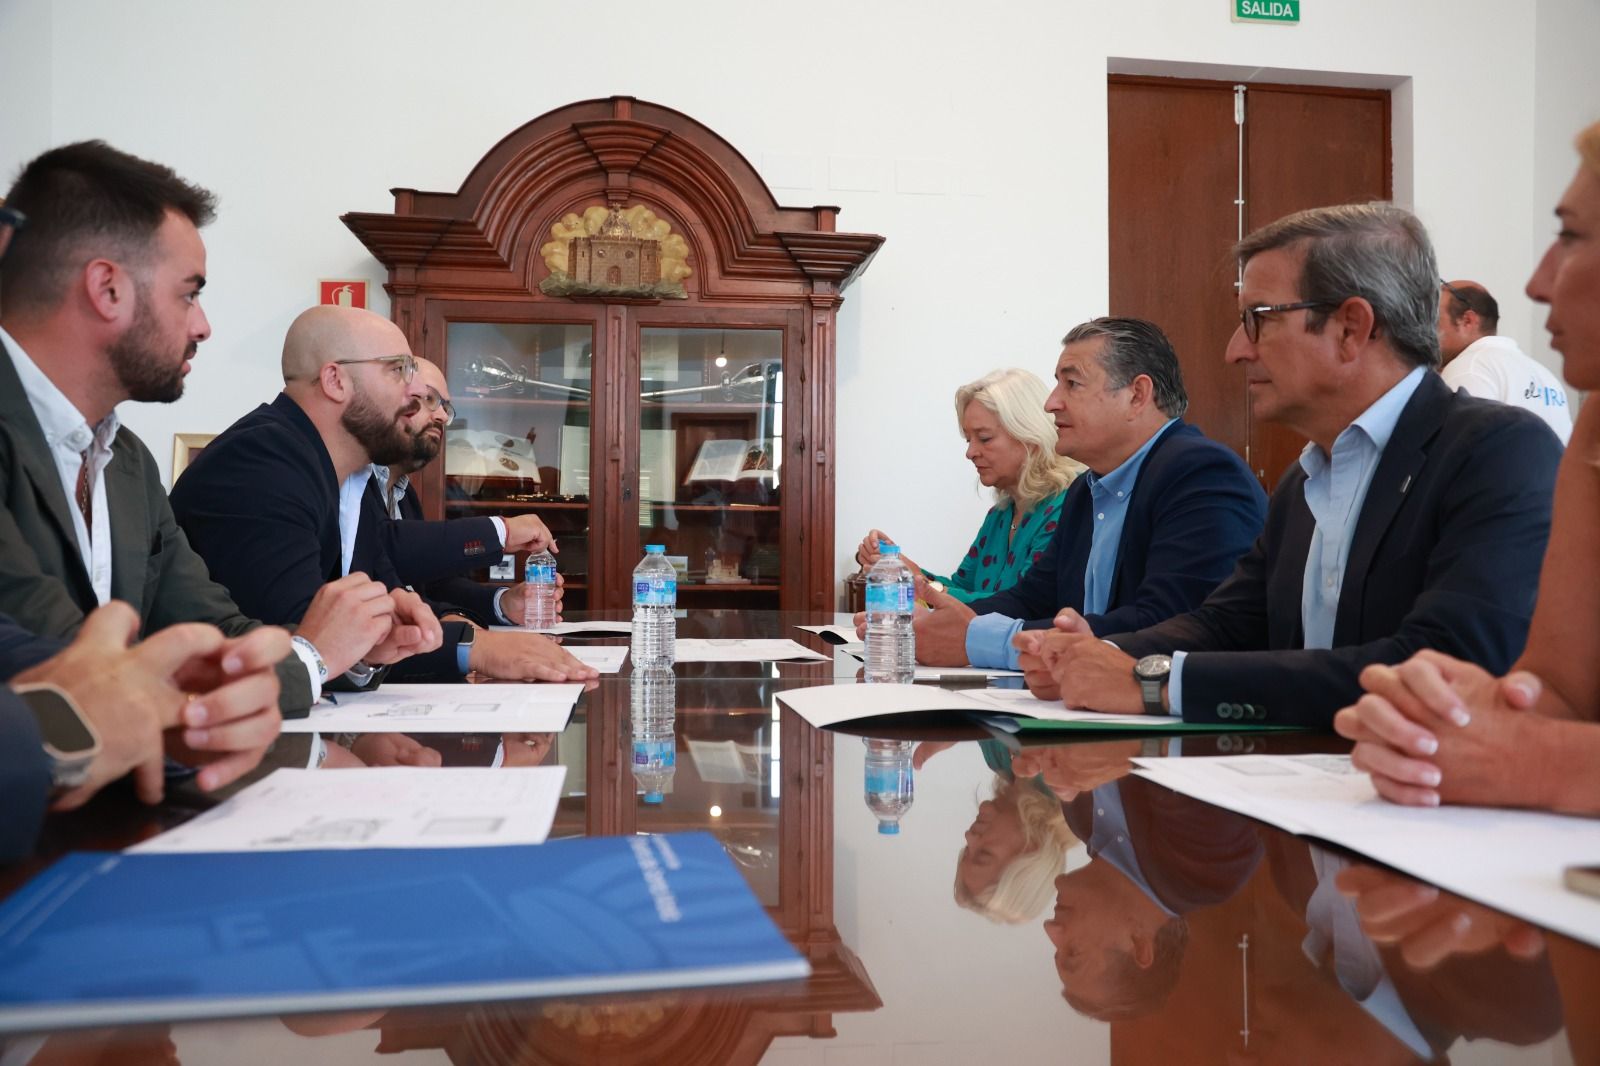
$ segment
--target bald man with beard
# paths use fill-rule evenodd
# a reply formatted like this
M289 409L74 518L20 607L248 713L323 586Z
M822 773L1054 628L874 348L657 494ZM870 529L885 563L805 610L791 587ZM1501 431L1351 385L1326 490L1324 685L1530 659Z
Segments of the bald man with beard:
M389 676L398 681L459 681L471 670L506 679L585 680L596 675L553 642L533 634L486 634L483 649L465 620L440 624L430 606L404 585L380 537L359 535L363 499L373 464L389 465L409 458L414 441L409 426L426 393L404 333L385 318L365 310L322 306L303 311L286 334L282 362L284 389L272 403L260 406L224 432L190 465L171 492L177 519L215 576L260 618L287 623L299 617L320 585L359 571L389 588L397 617L425 635L415 654L397 663ZM371 677L360 662L348 679L359 686Z

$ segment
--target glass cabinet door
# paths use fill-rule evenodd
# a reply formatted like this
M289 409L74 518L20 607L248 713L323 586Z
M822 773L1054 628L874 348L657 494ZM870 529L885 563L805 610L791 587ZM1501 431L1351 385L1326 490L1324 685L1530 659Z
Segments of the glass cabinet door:
M468 322L451 321L447 331L447 375L455 412L445 444L445 517L538 513L557 539L559 570L565 581L565 610L584 610L588 605L590 505L590 444L593 332L590 325ZM491 580L519 581L524 559L505 555L485 575Z
M678 572L679 607L778 608L781 573L783 418L783 329L643 327L640 332L639 543L662 544Z

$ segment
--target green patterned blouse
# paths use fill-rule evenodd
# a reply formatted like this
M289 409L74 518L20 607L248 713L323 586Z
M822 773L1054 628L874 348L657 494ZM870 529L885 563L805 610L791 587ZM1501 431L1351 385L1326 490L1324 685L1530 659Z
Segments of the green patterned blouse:
M1066 488L1036 504L1024 517L1009 545L1006 538L1015 512L1011 500L990 509L974 541L954 574L945 577L924 569L926 577L943 583L948 592L966 604L1011 588L1048 549L1056 529Z

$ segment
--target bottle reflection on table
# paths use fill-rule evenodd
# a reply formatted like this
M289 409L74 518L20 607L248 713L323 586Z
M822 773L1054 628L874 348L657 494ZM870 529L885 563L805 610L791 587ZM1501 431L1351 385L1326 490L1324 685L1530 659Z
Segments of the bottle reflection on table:
M894 835L900 832L900 820L914 803L914 785L912 761L913 741L862 738L866 749L864 780L864 800L878 822L878 833L885 835Z
M632 748L631 771L646 804L660 805L671 788L675 770L675 711L676 701L675 676L670 669L656 669L633 673L630 684Z

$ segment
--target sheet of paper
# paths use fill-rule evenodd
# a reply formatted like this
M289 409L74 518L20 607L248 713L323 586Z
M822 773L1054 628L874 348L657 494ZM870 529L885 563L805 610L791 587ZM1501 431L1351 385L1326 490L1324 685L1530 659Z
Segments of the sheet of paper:
M1600 821L1538 812L1466 807L1418 808L1390 804L1377 796L1367 775L1353 768L1347 755L1249 755L1198 759L1135 759L1136 773L1169 788L1293 832L1337 844L1465 897L1600 947L1600 900L1564 889L1561 878L1566 865L1600 865Z
M631 635L631 623L627 621L564 621L550 627L532 630L519 626L496 625L489 627L492 631L533 632L554 636L575 635Z
M828 661L829 657L810 650L795 641L787 639L745 638L678 638L676 642L676 660L681 663L696 662L752 662L794 660Z
M1100 727L1157 728L1182 728L1182 719L1164 720L1150 716L1109 714L1069 708L1060 700L1048 701L1037 698L1027 689L992 689L964 689L964 693L990 713L1062 723L1083 723Z
M948 711L973 713L985 709L985 705L971 699L967 695L928 685L848 684L842 685L825 685L779 692L776 698L812 725L821 728L859 719L907 713Z
M284 733L394 732L413 733L441 732L446 733L560 732L564 729L584 685L580 684L537 683L533 684L386 684L372 692L326 693L306 717L284 721Z
M918 666L917 666L915 670L915 679L921 681L931 681L996 678L1001 677L1022 677L1022 671L1002 668Z
M625 645L585 646L575 645L565 648L569 653L583 663L596 669L603 674L618 674L629 652L629 647Z
M457 767L448 768L376 767L359 770L280 769L188 822L127 850L131 852L203 852L326 849L472 847L544 843L555 817L567 768L559 766L508 768Z
M818 635L828 643L838 645L858 644L859 640L853 625L800 625L795 628Z

